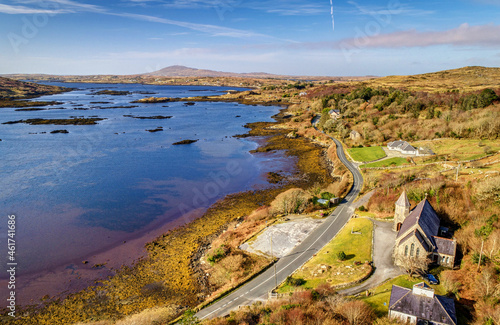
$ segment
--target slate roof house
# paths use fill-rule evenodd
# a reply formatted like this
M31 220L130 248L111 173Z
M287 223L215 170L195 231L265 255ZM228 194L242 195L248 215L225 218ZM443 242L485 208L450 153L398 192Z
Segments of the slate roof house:
M340 117L340 110L336 109L331 109L329 112L330 117L336 119Z
M429 257L433 263L449 267L453 267L456 254L456 240L439 236L440 228L440 220L430 203L425 199L418 204L414 209L410 211L410 205L405 190L396 203L393 230L398 232L393 254L396 265L399 265L404 258L409 257Z
M399 140L391 142L390 141L387 145L388 150L398 151L402 153L402 154L409 155L422 156L433 155L435 154L431 149L427 148L418 148L418 149L412 146L412 145L405 141Z
M423 282L413 285L413 289L410 289L394 285L392 287L389 305L389 318L397 318L405 322L412 324L437 324L456 325L457 321L455 309L455 305L453 299L434 294L434 290Z
M398 151L404 154L412 155L416 155L417 153L417 149L410 145L407 141L398 140L388 143L387 147L389 150L393 150Z

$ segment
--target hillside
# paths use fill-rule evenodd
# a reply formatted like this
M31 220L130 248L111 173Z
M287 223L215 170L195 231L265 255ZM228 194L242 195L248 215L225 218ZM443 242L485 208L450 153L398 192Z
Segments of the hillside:
M64 91L64 87L47 86L29 82L25 82L6 78L0 77L0 99L12 99L31 98L40 96L45 95L52 94Z
M423 74L408 76L389 76L370 80L366 82L366 86L375 87L388 88L392 87L397 88L405 88L414 91L424 91L435 92L453 90L468 91L481 90L485 88L496 88L500 87L500 68L481 67L477 66L473 66L455 69Z

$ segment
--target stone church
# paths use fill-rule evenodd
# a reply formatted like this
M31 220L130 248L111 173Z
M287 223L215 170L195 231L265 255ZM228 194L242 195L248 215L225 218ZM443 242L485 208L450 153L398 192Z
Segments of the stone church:
M404 191L395 204L395 210L393 230L397 232L396 241L393 254L396 266L404 257L428 257L433 262L437 264L449 267L453 267L455 261L456 251L456 240L440 236L440 220L430 203L425 199L412 209L405 191Z

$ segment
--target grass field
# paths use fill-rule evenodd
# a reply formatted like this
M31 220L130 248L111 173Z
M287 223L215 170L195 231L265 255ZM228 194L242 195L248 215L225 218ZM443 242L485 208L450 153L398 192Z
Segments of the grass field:
M360 168L373 167L387 167L394 166L409 165L408 160L407 162L406 158L397 157L387 159L383 160L372 163L361 165Z
M334 285L351 282L361 278L369 272L370 266L364 263L372 260L371 252L372 248L373 224L371 220L364 218L351 219L348 223L335 238L322 249L309 261L305 265L291 276L296 279L301 278L306 281L301 288L314 288L323 283ZM278 292L287 292L292 291L296 288L291 286L284 284L279 288ZM338 261L337 254L337 253L343 250L346 255L346 260L342 261ZM351 231L362 233L360 234L351 234Z
M361 299L369 304L375 311L376 314L381 317L387 315L392 285L398 285L402 287L411 288L414 284L424 281L419 278L415 278L411 279L406 275L401 275L401 276L394 278L371 290L370 291L370 296L365 296ZM435 290L435 294L443 295L446 293L444 289L441 285L429 285Z
M386 155L383 149L379 145L374 147L352 148L348 149L348 151L353 160L361 162L367 162L379 159L386 157Z
M447 155L448 160L461 160L459 161L470 160L484 157L488 154L486 152L492 151L496 152L500 151L500 140L488 140L466 139L440 139L436 140L420 141L414 143L415 146L422 147L426 146L430 148L438 155Z

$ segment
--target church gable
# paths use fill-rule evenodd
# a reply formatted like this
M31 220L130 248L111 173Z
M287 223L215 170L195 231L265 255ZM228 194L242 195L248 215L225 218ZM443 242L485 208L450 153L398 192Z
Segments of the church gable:
M426 257L430 251L429 247L423 238L418 231L414 231L401 240L397 248L398 255L402 257Z
M404 221L397 235L397 239L401 238L407 235L412 231L418 228L428 239L428 243L433 243L432 237L438 235L440 221L435 211L427 200L428 199L424 199L412 210L408 216Z

